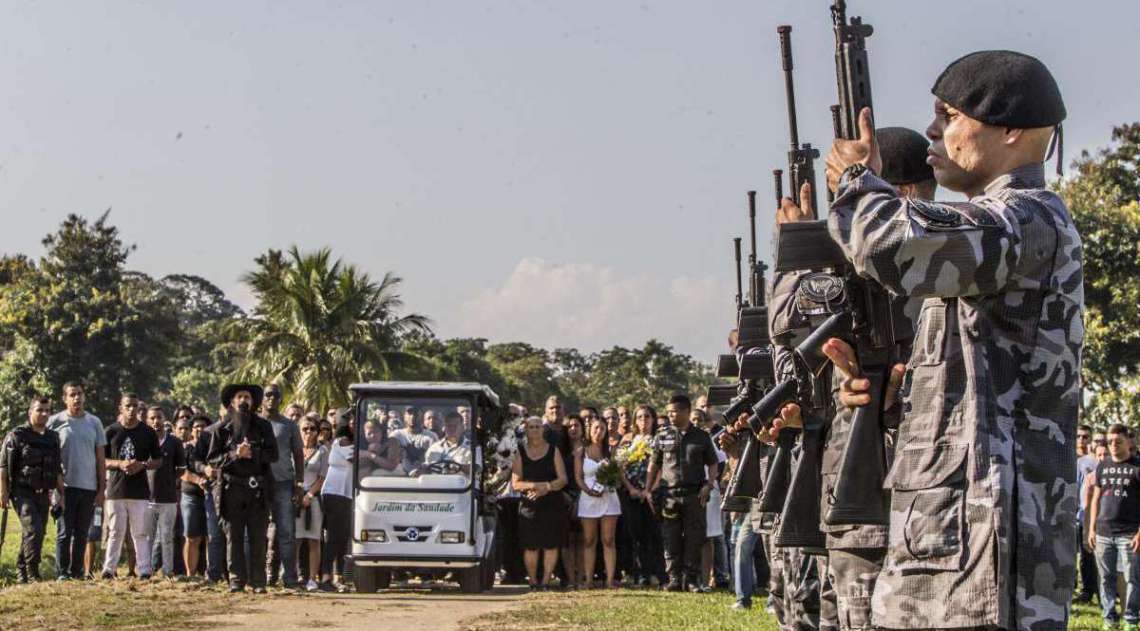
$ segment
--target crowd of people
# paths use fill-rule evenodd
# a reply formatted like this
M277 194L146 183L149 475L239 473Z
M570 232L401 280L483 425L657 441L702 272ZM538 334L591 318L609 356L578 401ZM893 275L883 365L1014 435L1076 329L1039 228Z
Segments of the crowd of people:
M306 590L348 591L345 559L351 541L355 423L350 410L329 409L323 416L294 402L282 408L282 390L276 385L227 385L217 419L196 406L178 406L169 414L163 405L148 405L132 392L121 395L116 420L106 423L86 409L83 384L67 383L61 392L65 409L53 415L51 399L37 395L30 400L27 421L7 435L0 450L0 507L14 507L23 531L16 569L19 582L39 581L43 542L49 515L56 520L56 580L166 577L227 583L234 592L250 587L258 594L273 585ZM361 469L369 475L419 476L432 462L471 463L471 450L460 429L468 422L466 407L443 414L408 407L401 418L391 409L385 422L369 419L362 428Z
M310 590L347 590L345 559L351 537L355 427L349 411L330 409L323 416L296 403L283 406L278 386L227 386L217 418L198 407L149 405L132 393L123 393L114 422L106 423L86 409L83 384L67 383L61 391L64 410L53 413L51 398L35 396L29 403L28 419L5 438L0 456L0 504L14 508L23 530L16 571L21 582L40 581L41 553L49 515L56 520L56 579L61 580L167 577L227 583L234 592L250 587L258 593L273 585ZM591 408L566 415L556 396L548 399L544 416L524 419L500 504L504 543L520 552L502 554L502 581L528 577L534 588L594 586L596 575L605 586L652 586L699 591L730 586L732 518L721 514L719 497L730 462L703 397L694 404L681 394L669 401L663 417L652 406ZM364 422L359 447L363 476L417 476L437 462L457 463L470 476L473 453L466 434L471 412L465 408L445 413L409 407ZM763 574L763 554L754 559Z
M742 549L736 544L748 515L721 511L721 498L738 454L737 442L712 413L704 396L692 402L686 395L674 395L668 402L663 416L649 405L582 408L567 414L557 396L547 398L543 415L526 418L511 466L511 482L499 502L509 550L504 556L504 580L518 582L525 578L535 590L660 586L664 590L705 592L715 588L730 589L733 585L750 599L757 588L765 592L769 570L762 546Z

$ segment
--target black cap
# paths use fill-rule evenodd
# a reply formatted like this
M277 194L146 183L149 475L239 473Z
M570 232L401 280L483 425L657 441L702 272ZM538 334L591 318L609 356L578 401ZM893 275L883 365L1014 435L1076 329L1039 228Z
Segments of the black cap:
M1034 128L1056 126L1066 117L1066 110L1057 83L1045 65L1035 58L1016 51L976 51L951 63L937 79L931 92L943 101L973 118L990 125L1018 128Z
M882 162L881 177L893 185L909 184L934 179L933 169L926 163L929 141L920 133L904 127L885 127L876 130L876 139L879 146Z

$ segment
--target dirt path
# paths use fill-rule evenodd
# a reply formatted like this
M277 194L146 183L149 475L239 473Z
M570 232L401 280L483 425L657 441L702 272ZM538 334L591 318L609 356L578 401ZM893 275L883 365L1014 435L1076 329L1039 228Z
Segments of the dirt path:
M430 590L398 589L375 594L333 594L281 595L269 596L262 602L245 603L238 615L212 618L229 629L268 629L275 631L290 629L368 629L387 628L402 631L459 631L463 629L461 622L474 616L507 609L521 602L527 589L500 585L493 591L478 595L460 593L456 588L448 586Z

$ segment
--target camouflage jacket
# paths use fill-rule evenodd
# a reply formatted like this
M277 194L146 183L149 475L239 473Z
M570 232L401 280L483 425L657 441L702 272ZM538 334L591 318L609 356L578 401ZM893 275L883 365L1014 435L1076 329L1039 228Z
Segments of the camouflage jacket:
M891 628L949 628L988 625L1019 629L1065 629L1074 577L1076 492L1075 447L1083 305L1081 241L1062 199L1045 189L1042 164L1021 167L990 182L983 194L963 203L937 203L903 199L891 185L869 172L842 183L828 220L831 234L858 272L896 293L924 299L901 396L903 416L887 485L891 488L890 548L872 599L875 626Z

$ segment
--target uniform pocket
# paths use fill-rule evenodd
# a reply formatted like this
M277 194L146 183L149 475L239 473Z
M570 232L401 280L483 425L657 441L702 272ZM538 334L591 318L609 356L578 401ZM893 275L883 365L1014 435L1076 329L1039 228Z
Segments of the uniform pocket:
M911 359L911 366L929 366L941 364L944 359L944 353L947 329L946 304L939 298L925 300L919 316Z
M964 558L963 547L966 485L965 466L969 445L938 445L899 451L887 481L892 490L891 540L906 544L891 546L892 563L899 571L918 570L957 570Z

